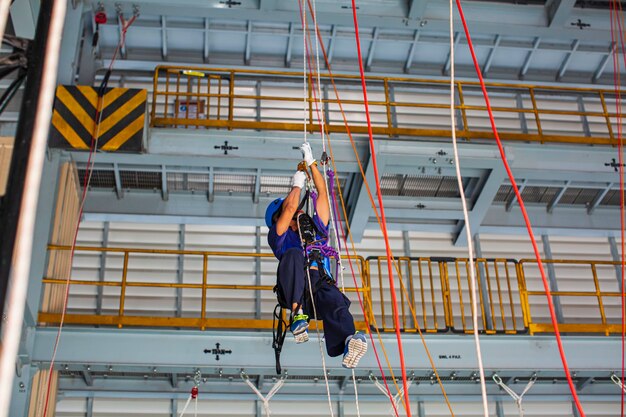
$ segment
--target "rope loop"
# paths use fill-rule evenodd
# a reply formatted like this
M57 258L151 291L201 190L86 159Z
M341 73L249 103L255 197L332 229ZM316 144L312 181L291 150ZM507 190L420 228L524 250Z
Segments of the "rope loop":
M526 386L523 390L521 394L516 393L502 381L502 379L496 374L493 375L492 378L496 384L509 394L514 400L518 408L520 417L524 417L522 404L523 396L527 393L537 380L537 374L533 373L530 378Z
M242 379L253 391L259 398L262 401L265 412L266 417L271 417L271 411L269 406L269 402L272 397L281 389L284 384L287 377L287 373L282 374L281 376L275 383L268 393L264 396L260 391L253 383L250 379L246 372L242 368L240 375Z
M614 373L612 373L610 379L611 377L611 381L617 385L619 387L626 393L626 387L622 382L620 378Z

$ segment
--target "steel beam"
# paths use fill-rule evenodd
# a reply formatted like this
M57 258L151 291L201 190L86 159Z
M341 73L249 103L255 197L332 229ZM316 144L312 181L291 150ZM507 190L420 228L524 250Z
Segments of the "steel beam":
M161 165L161 195L163 200L166 201L169 199L168 185L167 178L167 171L165 165Z
M218 367L238 373L242 369L265 369L273 375L274 363L274 354L271 347L272 332L227 332L171 330L150 330L66 328L64 332L64 342L59 347L56 362L62 364L91 364L92 368L99 364L106 366L122 361L127 366L179 367L191 370L201 365L205 367ZM486 370L516 369L530 372L534 370L561 372L562 368L554 336L501 335L493 338L482 338L481 342ZM569 336L562 338L571 368L578 371L609 372L613 370L621 352L621 342L616 338ZM443 335L425 335L435 364L440 370L473 370L477 368L474 341L462 335L447 334ZM321 367L319 348L315 343L302 344L296 348L292 343L286 343L280 360L291 376L304 371L319 372ZM37 328L31 358L32 362L44 365L49 362L57 330L53 328ZM406 369L430 370L430 365L422 360L426 355L420 338L414 335L404 335L405 351L414 353L406 356ZM361 360L358 373L377 368L374 355L368 354ZM341 367L341 359L327 358L328 369L333 375L349 373ZM231 354L219 356L219 361L203 352L214 347L219 342L221 348L232 350ZM390 363L396 368L400 365L396 350L389 350ZM382 338L385 343L394 344L395 336L383 333ZM302 362L301 357L308 357L310 361ZM168 347L159 350L154 346ZM125 352L122 359L119 352Z
M535 52L539 47L540 41L540 37L535 37L532 47L528 52L519 73L518 78L523 80L528 70L533 56Z
M362 239L368 220L372 211L371 204L366 187L365 182L361 181L359 191L355 194L358 195L356 201L349 214L350 229L354 240L358 243ZM370 159L365 169L365 176L368 184L374 184L375 182L374 172L372 160ZM375 190L372 190L372 198L376 199ZM379 158L379 164L381 161Z
M277 0L259 0L259 9L265 11L271 11L275 9L277 4Z
M479 233L480 226L484 219L488 209L492 204L495 197L502 183L506 177L506 173L503 166L499 164L486 174L484 183L480 192L473 205L469 214L470 229L474 235ZM455 246L467 246L467 225L463 219L462 224L458 233L454 239Z
M559 291L555 268L553 263L546 263L545 265L547 270L548 278L550 286L550 291L555 292ZM552 298L556 317L558 323L564 323L563 311L561 305L559 296L554 296L553 294ZM544 255L547 260L552 260L553 258L550 244L548 235L542 233L541 240L542 238L543 249Z
M623 287L622 274L622 269L621 260L622 262L621 252L614 236L610 236L608 239L612 259L614 262L618 262L621 264L616 265L615 268L616 279L618 284L619 291L621 292Z
M494 39L494 42L492 47L483 66L483 67L482 71L484 76L486 77L491 67L495 53L499 45L500 45L501 37L500 35L496 35Z
M184 280L184 255L178 255L177 258L177 268L176 272L177 278L177 283L182 284ZM182 223L179 224L178 237L178 249L182 251L185 249L186 241L185 237L186 235L186 225ZM183 288L176 288L176 317L182 317L183 292Z
M293 39L294 35L295 27L294 23L289 23L289 29L287 42L287 46L285 56L285 67L289 68L291 67L292 53Z
M486 327L490 331L493 327L493 318L491 314L491 309L488 304L490 299L487 281L487 275L484 263L478 263L478 281L479 285L477 289L480 293L481 297L485 304L484 312ZM483 258L483 256L480 239L480 235L476 234L473 239L474 243L474 258Z
M204 21L204 34L203 55L203 62L206 63L209 61L210 49L210 22L209 18L205 18Z
M580 43L578 39L577 39L572 42L571 47L571 51L567 53L559 69L555 79L558 83L561 81L570 63L574 53L577 51Z
M606 54L602 59L594 73L591 80L592 83L596 83L601 77L609 61L615 52L616 48L616 43L612 42Z
M442 70L442 74L444 75L448 75L450 69L451 63L451 51L449 51L443 67ZM457 48L459 43L460 37L460 32L455 32L453 40L455 51Z
M571 181L567 180L569 181L565 181L564 185L559 191L553 198L550 202L547 207L547 211L548 213L552 213L555 207L556 207L568 188L571 184Z
M428 1L426 0L409 0L407 15L407 18L409 19L422 20Z
M261 263L261 258L256 256L255 261L255 285L261 285L262 278ZM255 319L261 319L261 290L255 290ZM261 238L261 227L257 226L255 229L255 250L257 254L262 253Z
M578 110L582 113L581 118L581 122L585 136L589 137L591 136L591 132L589 123L587 115L585 114L586 112L584 100L584 98L582 95L577 98Z
M27 39L33 39L35 35L35 26L39 10L39 2L28 0L19 0L17 1L12 1L10 9L10 17L14 30L15 36Z
M587 214L591 215L599 205L602 201L606 195L613 187L613 183L608 183L607 187L605 189L598 193L598 194L587 208Z
M514 193L512 193L511 196L507 202L505 207L507 212L510 211L514 204L517 200L517 195ZM520 196L521 196L528 182L527 179L523 179L521 183L521 185L519 185L518 189Z
M83 5L76 8L68 8L63 28L62 41L60 50L59 63L57 74L57 84L71 85L74 84L74 79L77 69L78 52L80 48L80 42L83 26Z
M331 32L329 41L327 54L328 64L329 65L331 64L335 47L337 32L337 26L332 24L331 28Z
M33 377L37 370L37 368L30 365L26 365L16 364L16 375L13 381L13 388L8 415L12 417L28 417L29 405L33 379Z
M42 182L40 187L33 241L29 283L27 295L26 306L24 312L24 322L26 326L34 326L36 323L36 319L40 306L42 287L41 279L44 275L46 270L48 253L47 248L50 236L51 227L55 210L60 162L59 155L52 155L51 159L46 159L42 176Z
M105 282L106 264L106 252L102 252L99 257L98 282ZM102 313L103 297L103 286L98 286L96 296L96 314L98 315ZM107 220L103 224L103 232L101 243L101 247L105 248L108 247L109 230L110 224Z
M373 34L370 45L368 50L368 54L366 59L365 68L366 71L370 71L374 56L375 52L376 45L379 35L379 28L375 26L373 33Z
M466 16L474 16L472 28L477 35L492 35L498 33L506 33L512 37L527 36L531 29L538 36L549 38L562 38L573 30L569 27L548 27L545 8L539 7L530 7L523 5L501 4L489 7L489 14L484 13L485 5L480 3L471 2L464 6ZM128 5L136 4L140 6L142 13L158 16L162 15L187 17L188 16L208 16L217 20L251 20L272 23L299 22L298 14L292 9L287 8L263 10L257 7L229 9L199 0L186 2L182 5L166 0L104 0L103 4L108 8L113 8L116 2ZM417 30L424 21L423 16L418 20L421 7L425 7L424 1L417 0L412 8L390 8L388 4L380 2L370 2L367 6L368 12L359 17L361 27L372 27L379 26L383 29L404 27ZM584 16L594 29L580 31L581 40L601 41L608 38L609 30L606 24L608 17L608 10L585 10ZM330 25L338 25L352 28L352 16L349 9L338 11L336 3L326 2L317 6L318 21ZM445 33L449 27L447 3L428 1L428 7L433 16L428 18L428 29L434 32ZM410 14L416 17L407 19Z
M543 206L525 206L532 223L535 234L543 234L573 236L602 236L607 237L616 235L615 224L619 224L619 209L598 208L593 216L587 215L584 208L568 207L556 207L552 213L547 213ZM518 210L508 211L501 205L494 205L489 208L481 229L482 233L508 233L517 234L525 229L525 223Z
M250 65L251 53L252 31L252 20L247 20L246 38L244 54L244 63L247 67L248 66Z
M568 20L574 8L576 0L553 0L545 6L548 23L548 27L563 27Z
M168 52L168 47L167 24L167 17L162 15L160 20L161 26L161 55L163 60L167 62ZM125 57L125 53L121 56Z
M404 71L405 73L409 73L414 57L417 46L419 41L421 31L418 29L419 30L415 30L414 34L413 41L409 50L406 61L404 67ZM413 0L416 1L418 0Z

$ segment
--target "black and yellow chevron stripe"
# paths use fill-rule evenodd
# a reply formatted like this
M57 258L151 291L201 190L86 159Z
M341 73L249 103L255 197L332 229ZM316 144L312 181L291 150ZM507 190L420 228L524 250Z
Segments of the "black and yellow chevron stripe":
M138 152L142 150L143 132L145 118L147 91L142 89L108 88L100 100L102 113L97 131L98 137L98 149L105 151L115 151ZM56 147L88 150L96 130L96 111L99 101L97 90L89 86L62 86L57 86L56 97L53 112L50 139L50 147Z

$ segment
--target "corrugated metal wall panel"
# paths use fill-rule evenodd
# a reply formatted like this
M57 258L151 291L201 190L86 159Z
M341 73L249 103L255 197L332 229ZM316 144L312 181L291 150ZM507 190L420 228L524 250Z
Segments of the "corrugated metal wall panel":
M184 229L184 250L256 252L256 228L186 225ZM180 245L180 225L109 223L108 246L115 247L177 249ZM274 285L277 263L273 257L259 260L260 278L256 278L256 262L251 258L211 257L208 266L208 283L217 283ZM261 307L259 312L255 311L255 290L209 290L206 317L217 317L217 313L239 318L254 317L257 313L262 318L270 318L275 304L274 295L268 291L261 292ZM178 255L131 254L128 264L128 282L143 282L178 283ZM175 315L177 307L177 290L173 288L139 288L128 288L125 309L128 314L145 315ZM550 236L553 258L611 260L608 239L560 237ZM446 234L409 232L408 239L411 257L437 256L467 258L467 248L453 245L451 236ZM479 235L483 258L534 258L528 238L523 235ZM372 278L373 306L378 323L382 318L383 299L387 322L378 325L390 325L391 300L386 264L383 259L380 271L372 264ZM553 267L560 290L594 291L593 280L588 267L558 265ZM562 297L561 305L565 316L573 322L597 322L599 318L597 300L589 298ZM74 262L74 279L97 280L101 262L99 253L77 252ZM432 322L434 314L440 321L444 314L441 293L440 273L436 263L432 270L433 282L431 291L429 280L422 280L426 297L434 300L428 307L427 315ZM70 310L74 312L94 312L97 306L96 289L88 286L72 286ZM359 256L385 256L383 236L380 231L368 230L357 247ZM79 244L100 246L104 237L104 223L83 223L79 236ZM202 274L202 256L187 256L183 259L182 283L200 283ZM181 317L197 316L200 310L201 292L195 289L183 289ZM105 256L105 280L121 281L123 266L123 255L112 253ZM514 327L507 317L512 309L521 312L517 284L513 275L508 283L502 280L502 285L511 285L511 306L504 291L503 306L507 328ZM604 291L617 291L617 281L614 267L597 267L600 288ZM103 289L102 307L104 312L115 312L118 308L119 288L111 287ZM532 291L543 291L543 286L536 265L531 262L525 268L527 288ZM402 232L389 231L390 243L395 256L404 256L404 241ZM549 315L542 297L534 297L532 315L538 319L547 319ZM618 300L608 299L605 303L608 321L614 322L620 318ZM469 312L469 296L466 274L461 267L459 276L465 313ZM357 320L363 320L356 293L352 292L347 294L353 304L351 309ZM348 260L344 259L344 283L347 288L355 287ZM260 231L260 253L271 253L266 241L267 228L263 227ZM459 298L458 281L451 271L451 289ZM495 292L495 271L489 265L488 273ZM501 321L501 309L497 305L493 312L494 320ZM460 311L460 299L456 299L452 309L456 316ZM422 295L419 288L415 288L413 296L418 300ZM401 299L399 279L396 275L396 289ZM418 266L413 264L414 276L417 281ZM353 264L359 286L358 265ZM408 289L406 268L402 271ZM410 323L410 312L407 307L405 314ZM538 241L539 248L543 251L543 243ZM419 317L425 315L416 310Z

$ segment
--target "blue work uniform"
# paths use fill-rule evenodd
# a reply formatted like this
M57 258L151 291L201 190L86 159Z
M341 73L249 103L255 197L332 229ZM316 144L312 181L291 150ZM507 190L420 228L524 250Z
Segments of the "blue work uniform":
M298 232L288 228L284 234L279 236L276 231L276 224L273 224L268 233L268 242L279 263L277 274L277 283L290 308L293 303L302 304L304 313L312 317L314 316L313 308L307 301L309 297L305 297L305 289L308 293L308 279L306 273L306 261L304 252ZM345 296L335 285L324 280L318 285L320 278L319 270L310 269L311 284L313 289L320 286L314 293L314 300L318 318L322 320L327 351L330 357L338 356L344 353L345 341L346 337L355 333L354 319L349 311L350 302ZM329 226L323 224L319 217L315 213L313 220L319 231L327 235ZM328 257L324 261L328 272Z

